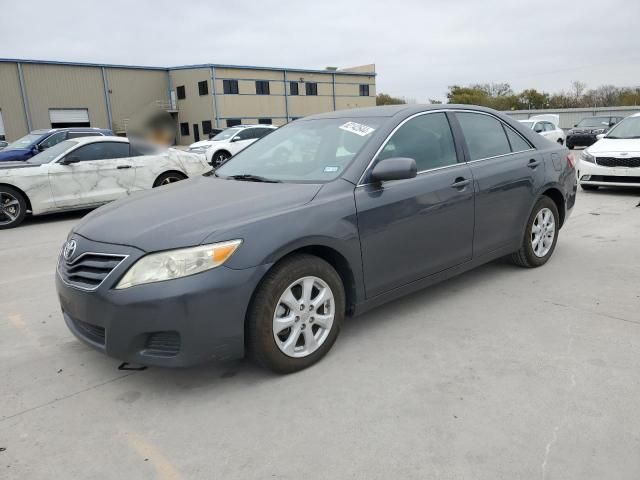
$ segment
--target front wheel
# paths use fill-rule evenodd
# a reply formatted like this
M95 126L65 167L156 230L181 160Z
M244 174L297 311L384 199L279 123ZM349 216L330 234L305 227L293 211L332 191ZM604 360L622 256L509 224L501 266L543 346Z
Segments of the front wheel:
M319 258L311 255L301 254L284 259L269 271L256 291L250 305L247 315L247 336L249 353L262 365L279 373L291 373L308 367L320 360L331 348L338 335L345 310L345 296L344 289L340 276L330 264Z
M154 183L153 187L155 188L177 182L183 180L187 178L187 176L179 172L166 172L158 177Z
M27 203L23 194L17 190L8 186L0 186L0 229L7 229L16 227L21 224L25 217L27 208Z
M222 151L218 151L220 152L217 152L213 155L211 164L213 168L217 168L219 167L228 160L231 156L231 155L226 152Z
M566 147L570 150L574 149L574 147L571 143L567 142L566 145Z
M558 210L555 203L548 197L544 196L538 200L528 220L527 225L520 249L511 256L512 262L520 266L530 268L542 266L547 262L553 253L556 245L559 226L559 219Z

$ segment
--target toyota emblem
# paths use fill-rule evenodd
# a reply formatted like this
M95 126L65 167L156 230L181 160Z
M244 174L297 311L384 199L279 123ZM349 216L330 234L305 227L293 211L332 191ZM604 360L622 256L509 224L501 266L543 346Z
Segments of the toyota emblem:
M63 256L66 261L69 261L73 256L76 250L77 245L75 240L70 240L65 243L63 251Z

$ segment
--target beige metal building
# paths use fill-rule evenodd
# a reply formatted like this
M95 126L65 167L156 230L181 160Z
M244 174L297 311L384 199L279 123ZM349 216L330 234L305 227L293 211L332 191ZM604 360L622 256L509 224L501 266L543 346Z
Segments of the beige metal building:
M34 129L68 126L87 126L109 128L122 135L126 134L128 119L152 105L167 111L176 120L177 143L185 145L207 137L211 128L222 128L236 124L267 123L279 125L306 115L334 110L376 105L375 68L373 64L353 68L316 70L205 64L165 68L7 59L0 59L0 136L12 141Z

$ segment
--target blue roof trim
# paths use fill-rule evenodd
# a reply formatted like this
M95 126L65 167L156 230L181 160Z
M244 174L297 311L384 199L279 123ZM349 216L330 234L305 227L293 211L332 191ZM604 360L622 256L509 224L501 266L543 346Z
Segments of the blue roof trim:
M111 64L46 60L22 59L0 58L0 63L44 64L51 65L77 66L84 67L99 67L110 68L133 69L152 70L167 71L206 68L222 68L252 70L281 71L304 73L327 74L366 76L376 76L376 72L357 72L337 70L326 70L295 68L258 66L252 66L208 63L204 64L186 65L170 67L164 67L133 65Z

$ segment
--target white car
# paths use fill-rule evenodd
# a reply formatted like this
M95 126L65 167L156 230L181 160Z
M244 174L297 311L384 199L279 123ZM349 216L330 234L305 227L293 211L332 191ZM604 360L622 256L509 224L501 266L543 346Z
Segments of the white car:
M193 153L204 153L208 162L215 167L219 166L232 156L236 154L257 140L263 137L277 128L277 127L270 125L257 124L259 125L241 125L234 127L227 128L209 140L200 141L190 145L189 151Z
M27 212L38 215L74 209L91 208L126 196L137 191L149 189L201 174L211 170L204 157L173 149L161 149L145 144L130 144L128 139L120 137L92 136L63 141L24 162L0 163L0 229L16 227L21 223Z
M521 123L548 139L563 145L566 140L566 134L559 126L559 115L553 114L545 114L543 115L539 115L533 116L526 120L520 120Z
M599 140L581 153L578 172L579 182L583 190L596 190L601 186L640 187L640 112L626 118L618 123L605 134L598 134Z

